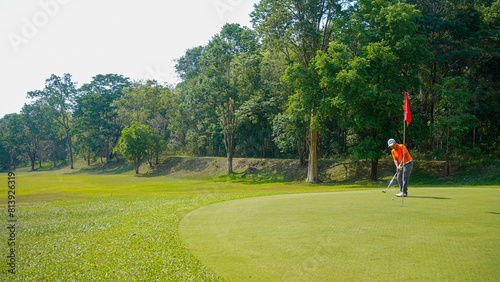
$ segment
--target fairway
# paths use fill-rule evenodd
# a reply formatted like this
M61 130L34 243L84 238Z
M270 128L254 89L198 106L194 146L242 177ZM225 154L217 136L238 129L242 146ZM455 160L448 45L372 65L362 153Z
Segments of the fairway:
M425 280L498 281L500 277L500 190L475 188L421 188L410 190L410 197L405 199L405 206L401 207L401 198L391 199L395 193L383 194L378 190L324 193L294 194L249 198L218 203L202 207L186 215L179 225L181 240L202 263L217 274L230 281L265 280L296 280L309 281L342 280Z

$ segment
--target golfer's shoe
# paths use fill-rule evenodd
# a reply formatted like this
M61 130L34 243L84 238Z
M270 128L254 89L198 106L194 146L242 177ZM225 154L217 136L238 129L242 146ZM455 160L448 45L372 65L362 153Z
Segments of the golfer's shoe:
M405 193L401 192L395 195L398 197L407 197L407 194Z

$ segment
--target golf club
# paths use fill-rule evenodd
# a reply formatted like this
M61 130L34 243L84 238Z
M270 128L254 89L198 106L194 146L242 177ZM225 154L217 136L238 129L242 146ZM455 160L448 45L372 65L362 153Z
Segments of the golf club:
M391 180L387 188L383 191L381 192L386 193L389 188L394 180L396 176L398 173L397 171Z

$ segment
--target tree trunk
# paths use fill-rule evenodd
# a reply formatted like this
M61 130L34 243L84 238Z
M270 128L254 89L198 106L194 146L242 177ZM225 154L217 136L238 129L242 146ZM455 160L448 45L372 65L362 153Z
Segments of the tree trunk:
M139 166L140 160L139 162L138 158L134 158L134 167L136 175L139 174Z
M10 161L11 165L15 170L16 168L16 164L13 154L10 154Z
M109 144L106 148L105 153L106 154L105 158L105 162L106 164L110 161L111 151L109 148Z
M53 167L54 168L56 168L56 160L54 154L50 159L51 163L52 161Z
M35 170L35 166L36 160L35 153L31 154L30 154L31 170L33 171Z
M234 134L230 134L226 137L228 138L227 143L227 156L228 170L228 174L232 174L233 172L233 150Z
M224 143L227 155L228 167L228 174L233 174L233 167L232 163L234 152L234 138L236 127L235 104L234 98L227 98L227 110L221 107L220 118L220 124L223 129L224 139Z
M371 160L371 166L370 177L370 181L375 181L377 180L378 168L378 159L376 160Z
M73 160L72 144L71 137L69 132L69 128L70 127L66 128L67 132L67 137L69 150L70 156L70 161L71 169L74 169Z
M343 147L343 153L346 154L347 152L347 130L344 130L343 133L344 140Z
M228 152L227 156L228 170L228 174L232 174L233 172L233 158L232 154Z
M153 152L152 152L148 150L147 153L147 161L149 165L150 168L153 168L153 161L154 157L153 156Z
M318 131L315 129L311 129L311 132L309 148L308 172L306 182L318 182L318 148L317 144L318 140Z

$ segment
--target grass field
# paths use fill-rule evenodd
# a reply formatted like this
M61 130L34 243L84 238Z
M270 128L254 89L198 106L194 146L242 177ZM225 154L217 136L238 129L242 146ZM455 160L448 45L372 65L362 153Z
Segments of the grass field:
M399 213L408 212L423 216L431 214L424 206L448 210L442 203L456 204L451 221L434 216L425 222L434 224L437 233L440 225L448 226L452 236L460 236L471 254L477 254L476 258L468 257L471 263L477 260L481 262L491 254L482 250L486 245L496 255L499 251L499 210L491 209L485 214L486 204L467 196L492 191L493 195L478 197L499 206L498 189L444 189L458 195L430 196L427 192L435 193L439 190L420 188L422 197L435 198L409 198L403 210L398 200L390 201L391 194L381 193L386 183L338 185L325 184L311 185L296 182L278 181L242 181L229 177L188 173L148 174L135 177L129 168L101 172L97 170L71 170L65 168L54 171L32 172L18 170L16 174L16 274L8 273L7 258L9 233L5 227L0 232L0 240L4 240L1 257L5 258L0 267L0 281L119 281L142 280L150 281L221 280L233 277L234 273L222 271L193 246L186 234L202 234L211 230L185 231L196 215L222 204L246 203L246 208L258 210L263 224L271 224L276 217L281 218L289 205L272 205L261 208L251 207L262 199L276 199L272 197L256 197L275 195L286 202L296 198L300 209L307 210L308 201L295 195L333 195L338 204L321 206L310 201L311 214L324 215L310 222L321 225L323 221L344 218L344 223L359 222L357 232L369 233L374 225L403 226L409 231L421 222L405 225ZM333 244L345 244L343 248L357 248L358 257L344 254L346 271L335 271L336 275L347 273L369 254L363 252L359 244L348 237L341 240L324 235L335 229L299 231L307 226L298 223L290 234L296 234L296 246L300 241L309 243L287 253L274 252L277 260L289 261L290 267L298 269L300 273L288 272L286 277L313 279L321 276L307 276L312 268L320 275L325 260L336 259L335 254L327 251ZM359 276L337 276L347 279L356 279L368 273L366 269L377 272L380 264L385 265L391 260L389 255L386 260L364 262ZM358 197L362 204L356 206L364 212L346 214L341 208L349 201L349 194ZM491 264L499 269L497 256L484 265L483 278L498 280L498 272L490 269ZM450 260L450 264L457 261L454 252L433 249L433 245L427 245L427 257L434 257L443 252ZM386 239L379 229L372 239L382 238L388 249L396 248L391 229ZM0 200L2 210L7 210L7 187L2 185ZM477 207L481 212L462 211L461 198L472 200L466 201L470 208ZM495 239L483 244L476 233L483 234L485 230ZM275 237L256 245L255 255L262 252ZM307 259L294 266L295 257L304 255L305 250ZM254 236L266 237L265 230L256 227ZM484 223L486 227L467 231L478 223ZM419 248L412 240L408 250ZM236 256L239 250L236 244L231 256ZM3 212L4 223L7 227L7 212ZM182 239L179 234L179 224L182 224ZM228 225L219 227L235 228L239 225ZM0 178L7 182L7 172ZM325 194L314 194L318 192L340 192ZM416 209L415 203L420 203L423 207ZM421 279L427 275L422 269ZM328 211L338 216L329 216ZM435 199L441 197L452 199Z
M365 191L285 195L251 198L225 202L203 207L187 215L181 223L180 230L181 237L190 250L206 265L229 281L332 281L355 280L399 281L404 280L431 281L497 281L500 277L500 260L498 255L500 250L500 189L438 189L413 189L412 197L406 198L406 206L401 208L401 200L391 200L391 196L373 190Z

